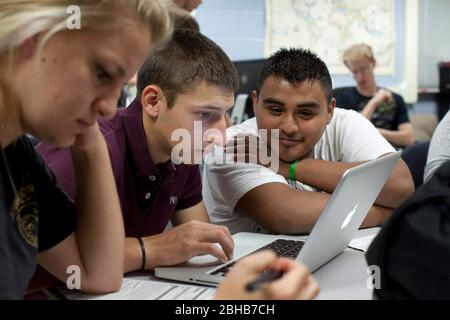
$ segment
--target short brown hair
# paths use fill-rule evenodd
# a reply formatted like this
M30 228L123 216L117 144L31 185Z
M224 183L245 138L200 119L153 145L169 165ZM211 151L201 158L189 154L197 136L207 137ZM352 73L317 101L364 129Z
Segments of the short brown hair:
M343 61L346 66L348 66L348 63L352 61L358 60L362 58L366 58L370 61L374 63L375 63L375 59L372 48L369 45L361 43L360 44L356 44L352 46L345 51L343 55Z
M177 95L188 92L200 81L206 81L234 92L237 90L239 82L237 73L233 64L223 50L216 44L201 33L190 30L175 30L172 38L165 47L149 55L140 69L138 73L137 87L138 91L138 96L141 96L145 87L150 84L157 85L163 90L167 100L168 107L172 107L175 102Z

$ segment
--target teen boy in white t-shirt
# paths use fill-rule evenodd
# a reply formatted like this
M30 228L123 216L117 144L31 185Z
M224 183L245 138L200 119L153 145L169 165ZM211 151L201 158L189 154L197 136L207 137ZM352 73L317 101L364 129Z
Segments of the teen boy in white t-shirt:
M203 191L204 201L213 223L227 225L232 233L243 231L285 233L309 233L345 170L366 161L374 159L395 151L370 122L354 111L335 109L331 80L327 67L316 55L307 50L295 49L281 49L265 62L259 81L257 90L252 93L253 104L256 117L227 130L227 142L232 141L236 135L245 134L258 135L258 129L279 130L279 152L279 167L276 172L256 163L223 163L221 152L216 150L206 160L203 177ZM381 225L390 214L391 210L396 207L414 191L411 175L405 163L400 160L378 197L374 205L363 223L364 227Z

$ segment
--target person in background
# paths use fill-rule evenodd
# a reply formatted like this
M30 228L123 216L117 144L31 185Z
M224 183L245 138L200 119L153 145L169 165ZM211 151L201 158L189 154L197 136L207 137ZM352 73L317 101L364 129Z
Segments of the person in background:
M195 31L200 32L200 27L196 19L192 16L190 12L171 0L165 0L167 3L168 10L174 25L175 30L182 29L187 29Z
M189 12L191 12L195 10L202 2L202 0L168 0L171 1L181 8Z
M374 69L376 66L376 61L371 47L365 44L356 44L345 51L343 57L343 62L352 74L357 86L343 92L335 95L336 103L337 107L355 110L371 121L380 132L393 146L397 147L404 148L415 143L412 124L410 122L405 102L401 96L385 88L379 87L375 80Z

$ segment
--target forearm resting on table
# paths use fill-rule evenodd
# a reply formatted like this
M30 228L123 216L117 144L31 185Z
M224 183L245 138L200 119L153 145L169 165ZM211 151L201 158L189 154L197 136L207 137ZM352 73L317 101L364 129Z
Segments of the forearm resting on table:
M324 192L318 192L298 191L291 188L280 183L271 183L260 186L250 191L241 198L236 206L236 211L241 214L251 219L260 225L274 233L283 234L302 234L309 233L323 211L331 195ZM391 209L378 206L373 206L370 210L362 227L368 227L377 226L383 223L390 214ZM281 201L273 201L273 199L284 199Z
M336 187L346 170L357 166L365 162L340 162L312 159L303 159L297 162L295 173L297 181L328 193L333 193ZM401 204L414 190L413 183L410 172L403 160L400 159L381 191L375 202L376 205L395 208ZM285 177L289 177L289 163L281 162L279 173Z

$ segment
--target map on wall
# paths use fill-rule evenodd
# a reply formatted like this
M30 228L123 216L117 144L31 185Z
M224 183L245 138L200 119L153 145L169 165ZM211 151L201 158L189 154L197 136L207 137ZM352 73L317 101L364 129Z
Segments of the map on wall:
M348 72L342 61L342 55L345 49L356 43L366 43L372 47L377 61L376 74L394 74L395 68L395 0L366 0L362 1L348 0L266 0L266 30L265 55L270 56L273 52L282 47L295 47L308 48L318 54L327 64L332 74L343 74Z

